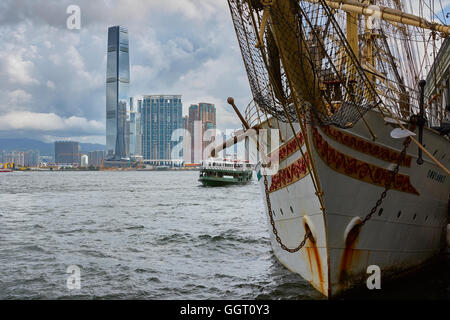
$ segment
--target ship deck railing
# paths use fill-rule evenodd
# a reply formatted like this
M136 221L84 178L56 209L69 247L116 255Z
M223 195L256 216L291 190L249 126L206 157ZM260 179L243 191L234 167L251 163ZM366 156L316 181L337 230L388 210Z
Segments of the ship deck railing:
M210 165L212 166L205 166L201 167L201 170L213 170L217 171L218 170L223 171L234 172L252 170L253 168L254 167L250 165L234 166L227 167L227 166L217 166Z

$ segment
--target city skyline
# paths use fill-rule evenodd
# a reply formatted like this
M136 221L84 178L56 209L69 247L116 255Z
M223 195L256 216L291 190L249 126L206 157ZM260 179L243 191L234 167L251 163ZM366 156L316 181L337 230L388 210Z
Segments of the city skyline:
M185 162L198 163L202 160L204 150L209 142L204 140L205 132L210 129L216 129L217 123L215 104L202 102L190 105L187 118L187 123L183 123L183 106L180 95L145 95L141 98L128 97L131 81L129 40L130 36L125 26L113 26L108 28L108 33L106 85L106 160L117 161L141 157L145 160L167 160L180 157L172 154L173 148L181 140L173 141L172 136L179 129L186 129L190 134L183 133L183 148L181 152ZM55 159L57 159L57 154L55 150Z
M171 140L173 132L178 129L186 129L190 135L190 146L185 145L189 141L183 141L183 150L181 154L189 153L188 157L183 157L186 163L197 163L202 160L203 152L210 141L203 141L204 135L207 130L217 128L216 106L212 103L202 102L190 105L185 116L187 123L183 124L183 105L181 101L181 95L147 95L134 97L129 95L131 84L130 49L130 37L127 26L118 25L108 27L107 36L106 90L105 94L106 106L105 115L106 121L105 132L106 140L104 156L92 155L96 158L118 161L132 157L142 157L147 160L172 159L172 149L178 143ZM81 157L92 158L87 154L81 154L78 139L67 138L55 140L55 146L54 159L55 163L81 163ZM78 150L76 155L70 154L71 162L64 158L58 150L71 144L78 144ZM195 122L201 123L197 129Z
M184 102L183 114L187 114L188 105L201 101L207 101L216 105L218 115L224 128L240 126L226 102L228 95L234 95L242 109L251 100L244 69L226 4L213 1L191 4L189 10L181 10L175 5L162 5L158 3L140 3L125 5L113 0L110 7L80 0L80 6L83 13L81 30L68 30L66 26L66 5L62 3L50 4L38 0L32 3L43 8L31 16L18 19L11 13L8 22L2 25L4 49L0 55L3 61L0 68L6 76L0 90L0 137L30 137L48 142L66 139L95 143L106 144L104 133L106 129L105 104L105 72L107 64L107 27L114 25L125 25L131 34L130 51L130 63L133 85L129 96L137 96L142 93L161 94L182 94ZM6 39L3 34L12 35Z

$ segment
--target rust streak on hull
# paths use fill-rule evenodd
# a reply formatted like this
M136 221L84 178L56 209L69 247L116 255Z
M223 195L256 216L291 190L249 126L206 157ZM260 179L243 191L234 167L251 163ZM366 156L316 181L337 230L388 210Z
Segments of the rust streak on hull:
M326 292L324 288L324 281L322 265L320 256L319 251L315 239L309 238L307 244L305 247L307 253L308 261L310 267L310 271L313 279L315 274L317 274L317 284L321 292L326 295ZM306 232L310 231L310 230L307 224L304 224L305 230Z
M322 265L318 249L315 243L314 243L310 241L311 246L309 246L306 248L308 256L308 260L310 267L312 276L314 273L313 263L314 261L315 270L317 274L318 280L318 285L322 293L326 294L323 284L324 284Z
M359 258L359 251L354 247L358 241L360 231L360 227L361 226L357 225L350 231L347 237L345 244L345 248L343 253L339 270L339 285L342 289L346 286L346 282L349 280L350 274L352 268L352 264Z

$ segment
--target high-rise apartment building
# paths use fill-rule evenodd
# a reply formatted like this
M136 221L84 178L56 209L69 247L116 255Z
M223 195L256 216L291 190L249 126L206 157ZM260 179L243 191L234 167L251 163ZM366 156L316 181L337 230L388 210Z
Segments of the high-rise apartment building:
M81 155L80 160L81 158L80 162L80 166L83 167L88 167L89 159L88 160L88 155L83 155L85 154Z
M130 100L130 119L129 123L130 129L130 150L129 152L130 156L142 156L142 123L141 119L142 109L142 100L131 97Z
M108 159L120 160L129 156L129 137L130 133L129 120L128 92L130 81L129 44L128 32L126 28L118 26L108 28L108 43L107 64L106 87L106 133L107 155Z
M26 152L16 151L9 152L3 151L2 153L2 157L0 157L0 163L13 163L17 166L25 166L25 162L27 157Z
M142 155L145 160L170 160L172 149L178 142L171 141L173 131L182 128L182 108L181 95L151 95L144 96L142 104L142 126L143 130L142 135Z
M104 151L91 151L93 152L88 152L88 160L89 166L97 167L101 167L106 157L106 152Z
M143 100L138 98L137 102L136 121L136 144L135 155L142 156L143 152L142 143L143 145Z
M27 161L25 161L25 166L32 166L32 167L40 165L39 164L40 152L37 150L31 150L27 152Z
M55 141L55 162L58 164L80 164L80 146L79 142L65 141Z
M39 159L40 155L39 151L31 150L26 152L20 151L13 151L9 152L3 151L0 155L0 163L10 163L10 162L14 163L19 166L32 167L38 166L39 164Z
M189 116L184 116L182 120L183 136L183 142L182 144L183 148L182 152L183 160L187 163L191 162L191 136L189 130Z
M200 103L197 105L191 105L189 109L188 129L191 135L191 162L193 163L201 161L202 159L203 152L207 146L210 142L203 139L204 135L207 130L216 128L216 109L214 104L206 103ZM199 125L195 126L196 121Z

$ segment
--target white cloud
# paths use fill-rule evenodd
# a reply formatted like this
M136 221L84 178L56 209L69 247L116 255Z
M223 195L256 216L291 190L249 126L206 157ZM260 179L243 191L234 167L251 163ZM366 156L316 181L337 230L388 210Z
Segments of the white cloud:
M78 0L82 13L82 31L67 30L65 23L65 9L70 0L19 0L5 1L7 19L0 22L0 40L3 45L0 54L0 71L5 75L0 81L0 130L3 135L15 135L14 130L30 137L84 137L104 135L107 32L108 26L121 25L128 27L130 36L131 95L158 94L182 94L185 115L190 104L202 101L214 103L217 109L219 126L240 126L234 114L226 102L228 95L233 95L242 107L250 100L248 85L235 36L226 0L190 0L146 1L106 0L98 1ZM63 16L56 16L61 11Z
M92 136L94 135L84 136L64 136L46 135L42 135L41 138L44 142L51 143L57 141L76 141L82 143L90 143L106 145L106 139L104 135Z
M87 133L99 133L104 131L105 127L103 123L93 120L88 120L84 118L76 117L63 118L53 113L14 112L13 112L0 116L0 131L18 130L37 131L47 132L62 131L79 131Z
M53 82L49 80L48 82L47 80L46 86L51 89L54 90L56 87L54 83L55 82Z
M199 21L209 19L213 17L223 10L228 10L227 2L220 0L172 0L162 1L158 0L148 1L136 1L131 4L129 0L118 0L113 2L115 10L113 14L116 19L132 17L137 20L145 20L149 13L154 12L158 12L164 15L182 16L193 21Z
M34 67L34 63L28 60L24 60L22 56L24 50L14 53L4 54L0 54L0 59L5 60L6 70L6 75L9 81L13 84L19 85L23 85L38 84L38 81L32 77L32 71Z
M16 106L17 105L22 105L27 103L31 101L32 97L32 95L21 89L16 90L8 93L8 104L12 107Z

